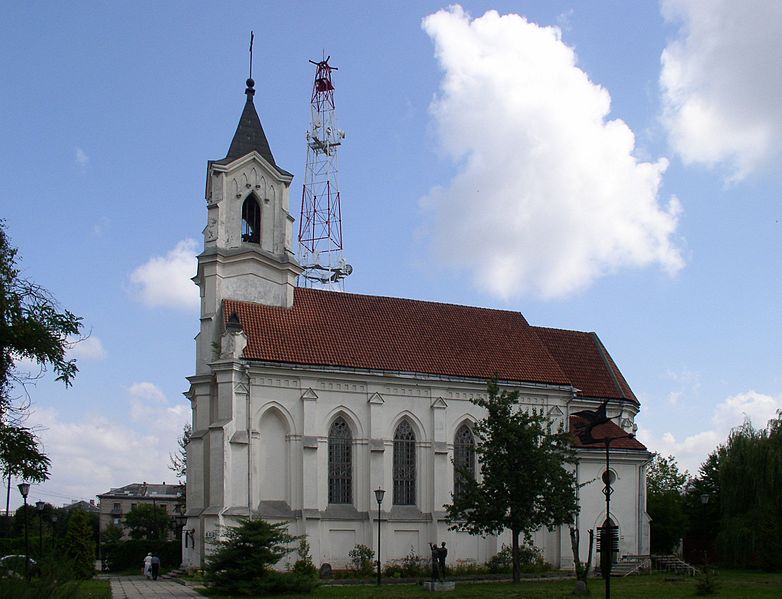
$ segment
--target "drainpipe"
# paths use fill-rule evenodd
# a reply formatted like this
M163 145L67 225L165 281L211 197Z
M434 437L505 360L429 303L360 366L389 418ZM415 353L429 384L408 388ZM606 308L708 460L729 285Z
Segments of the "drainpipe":
M247 502L248 512L250 516L252 515L251 478L251 457L252 453L251 448L252 443L250 410L251 404L251 381L250 368L248 364L242 362L242 368L247 378L246 413L246 429L248 441L247 446Z

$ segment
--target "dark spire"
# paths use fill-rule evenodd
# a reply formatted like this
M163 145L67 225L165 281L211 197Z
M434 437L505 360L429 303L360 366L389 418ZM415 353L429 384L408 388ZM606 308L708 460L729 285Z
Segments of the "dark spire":
M269 144L264 132L253 102L254 91L254 79L248 78L245 93L247 97L246 103L226 157L231 160L239 158L255 150L272 165L276 166Z

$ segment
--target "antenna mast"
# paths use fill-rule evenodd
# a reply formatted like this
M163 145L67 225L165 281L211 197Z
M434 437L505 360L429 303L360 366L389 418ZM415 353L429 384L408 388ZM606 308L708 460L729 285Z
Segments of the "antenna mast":
M299 279L299 287L317 287L342 291L344 287L344 278L352 273L352 267L344 260L343 249L340 194L337 178L337 152L345 136L345 132L337 128L332 72L338 69L328 65L329 57L317 62L309 61L316 66L316 71L311 99L311 124L306 134L307 154L299 225L299 261L304 270Z

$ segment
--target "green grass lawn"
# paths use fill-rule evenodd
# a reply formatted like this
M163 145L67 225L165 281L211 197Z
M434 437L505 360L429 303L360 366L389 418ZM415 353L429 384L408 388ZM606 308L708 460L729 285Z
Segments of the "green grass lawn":
M479 583L457 582L456 590L440 595L448 599L475 598L519 599L560 598L571 597L575 584L574 579L551 581L523 581L516 585L509 583ZM696 579L675 577L661 574L611 579L611 596L616 599L672 599L695 596ZM733 599L779 599L782 595L782 573L771 574L739 571L720 571L716 578L718 582L718 596ZM314 599L338 598L363 599L380 599L433 597L417 585L398 585L388 584L379 588L371 585L322 586L310 595L287 595L291 599L308 597ZM590 596L597 599L604 596L603 579L596 578L589 581Z

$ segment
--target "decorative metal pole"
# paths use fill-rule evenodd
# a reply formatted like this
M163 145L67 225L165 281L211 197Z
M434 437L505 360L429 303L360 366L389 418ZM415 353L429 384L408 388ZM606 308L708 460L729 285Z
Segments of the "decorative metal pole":
M42 516L45 505L44 501L36 501L36 508L38 513L39 525L39 559L41 559L43 554L42 545Z
M28 528L27 499L30 487L29 483L24 482L18 484L18 489L23 497L24 507L24 526L25 548L25 558L24 571L25 579L29 581L29 569L28 571L29 553Z
M618 528L611 523L610 512L610 496L612 492L610 468L610 443L615 440L635 437L632 433L612 437L608 436L595 438L592 434L594 428L607 423L611 420L607 415L608 400L605 400L596 411L584 410L571 414L580 418L583 423L578 429L577 435L583 445L595 444L601 442L605 444L606 458L606 468L602 478L605 485L603 491L606 501L606 520L598 538L601 556L601 563L605 584L605 598L610 599L610 580L613 555L614 551L618 551Z
M377 529L378 538L377 545L377 586L381 584L381 527L380 519L381 517L381 506L385 492L382 488L379 488L374 491L378 506Z
M613 544L614 538L610 515L610 497L612 492L610 474L610 441L613 439L605 438L606 458L606 468L603 476L603 480L605 484L604 491L606 502L606 520L604 526L607 527L607 531L604 530L604 540L608 540L608 543L603 542L603 551L606 552L600 555L604 561L605 593L605 599L610 599L611 594L610 585L612 560L614 547Z

